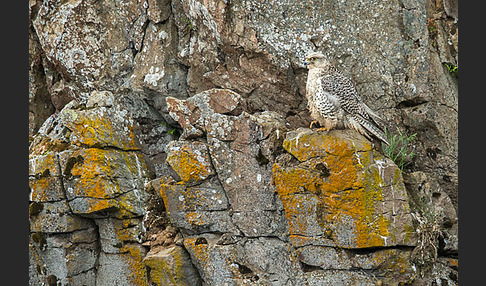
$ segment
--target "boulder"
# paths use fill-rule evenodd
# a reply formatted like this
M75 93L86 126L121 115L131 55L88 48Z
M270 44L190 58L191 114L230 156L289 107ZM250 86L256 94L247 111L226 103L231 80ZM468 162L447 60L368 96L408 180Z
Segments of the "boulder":
M458 119L458 19L457 0L433 1L269 1L253 0L237 1L193 0L97 1L91 0L29 1L29 157L30 285L147 285L151 277L142 258L158 246L185 248L200 275L202 284L376 285L424 285L433 281L457 285ZM408 147L415 154L402 173L366 139L346 130L326 133L297 128L310 125L305 94L307 71L303 63L305 54L320 50L355 83L360 97L381 117L388 132L416 134L416 140ZM88 236L87 242L72 243L73 252L51 242L76 234ZM90 267L75 266L70 257L86 258ZM91 268L93 258L86 253L94 253L99 267Z
M149 274L151 282L158 286L172 285L175 286L193 286L203 285L197 270L191 262L190 257L186 250L180 246L172 246L172 247L161 249L154 249L149 252L143 260L145 264L150 270Z
M246 101L233 92L222 89L202 92L186 100L167 98L169 114L183 127L183 139L169 143L167 161L174 171L173 175L151 181L163 200L172 224L181 229L185 247L204 282L210 285L238 285L242 284L265 285L271 281L275 283L334 283L338 281L358 281L358 286L373 283L408 283L414 279L410 255L417 241L407 194L400 170L393 161L379 153L367 139L352 130L337 130L329 132L317 132L305 128L289 131L284 120L272 113L250 115L244 111ZM228 98L229 108L212 105L216 98ZM346 275L335 271L351 272L361 268L363 275ZM383 273L379 280L366 272ZM244 108L241 112L230 114L239 108Z
M139 125L126 110L115 104L115 97L110 91L93 92L88 101L74 101L68 104L57 114L50 117L39 130L30 147L29 172L30 198L29 214L31 237L31 256L35 258L36 269L43 270L33 274L37 280L47 284L58 283L62 285L148 285L146 268L142 261L147 251L141 245L144 232L142 219L146 212L145 205L148 195L145 191L149 169L141 148L145 148L138 136Z
M373 150L369 141L357 133L350 130L338 130L327 133L315 132L308 129L299 129L288 133L283 143L284 148L298 160L298 164L288 165L278 160L273 167L274 180L287 217L291 237L298 237L294 243L295 247L305 243L305 238L309 237L313 240L319 240L324 246L335 246L345 248L362 248L396 246L412 246L417 243L407 194L400 170L390 159Z

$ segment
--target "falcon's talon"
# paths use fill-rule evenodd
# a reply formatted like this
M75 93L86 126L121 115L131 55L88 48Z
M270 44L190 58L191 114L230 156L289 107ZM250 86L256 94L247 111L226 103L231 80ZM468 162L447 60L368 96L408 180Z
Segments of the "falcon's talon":
M325 127L320 127L322 128L319 128L315 131L331 131L329 130Z
M318 124L318 121L317 120L313 120L310 124L309 128L312 129L313 127L313 125Z

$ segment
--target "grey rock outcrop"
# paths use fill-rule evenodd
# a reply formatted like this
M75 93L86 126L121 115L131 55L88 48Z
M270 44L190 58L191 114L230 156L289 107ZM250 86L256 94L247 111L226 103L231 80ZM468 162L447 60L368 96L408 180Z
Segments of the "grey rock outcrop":
M30 284L91 285L220 285L225 284L285 285L390 284L428 285L437 278L452 286L457 284L458 225L457 218L457 110L458 24L457 1L306 1L165 1L43 1L29 1L29 86ZM416 155L403 173L365 139L349 130L320 133L304 128L310 121L304 94L307 71L302 63L305 53L321 50L355 82L360 96L382 117L389 132L406 131L417 134L411 149Z

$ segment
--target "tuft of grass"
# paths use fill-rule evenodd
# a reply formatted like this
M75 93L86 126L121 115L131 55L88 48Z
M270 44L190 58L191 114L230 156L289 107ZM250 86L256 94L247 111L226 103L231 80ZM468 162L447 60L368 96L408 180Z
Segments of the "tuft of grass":
M444 63L446 67L451 75L451 76L456 77L458 76L458 67L452 64Z
M391 134L385 127L385 135L390 145L383 144L382 149L385 155L394 161L397 166L402 170L411 163L411 158L417 154L409 151L409 144L413 142L416 137L416 133L409 135L398 130L398 134Z
M158 124L163 126L167 128L167 129L166 133L172 135L176 136L178 132L176 128L168 124L167 122L163 121L164 122L159 122Z
M187 26L189 29L189 30L193 30L194 28L194 27L189 18L181 17L181 19L180 17L181 21L185 23L185 25L184 30Z
M176 128L173 128L168 131L166 132L171 135L175 135L175 134L177 130Z

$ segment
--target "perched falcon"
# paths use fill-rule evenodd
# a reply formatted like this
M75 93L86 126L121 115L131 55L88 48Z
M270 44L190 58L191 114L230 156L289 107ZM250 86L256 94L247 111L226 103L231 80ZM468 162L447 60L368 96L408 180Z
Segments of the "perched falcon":
M360 98L353 83L332 65L322 53L315 52L306 56L305 63L309 69L306 87L306 95L311 116L314 120L310 125L311 129L314 123L318 123L322 128L317 130L325 130L350 128L354 129L369 139L373 136L389 145L384 133L374 119L380 119Z

